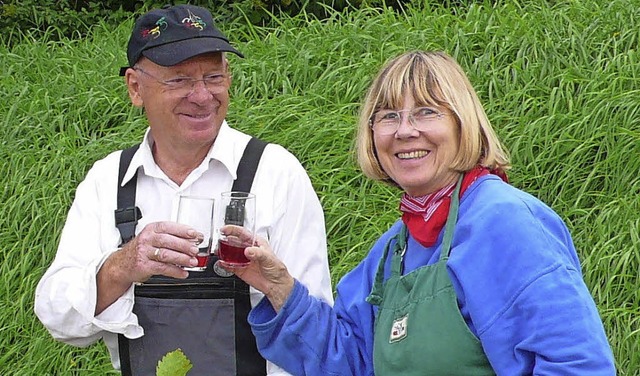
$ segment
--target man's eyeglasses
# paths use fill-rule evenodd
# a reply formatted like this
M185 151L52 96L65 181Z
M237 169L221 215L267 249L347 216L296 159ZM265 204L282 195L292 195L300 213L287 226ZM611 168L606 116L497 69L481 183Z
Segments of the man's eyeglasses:
M381 135L392 135L396 132L402 121L402 113L408 112L408 120L415 130L426 131L437 121L442 119L446 114L429 107L419 107L417 108L397 111L395 110L381 110L374 113L370 120L370 126L373 130L375 132Z
M179 77L163 80L138 67L134 67L134 70L141 72L167 88L167 89L185 97L191 95L195 88L197 82L202 81L206 89L212 94L218 94L223 92L228 89L227 82L228 75L225 73L217 73L204 76L202 79L197 79L189 77Z

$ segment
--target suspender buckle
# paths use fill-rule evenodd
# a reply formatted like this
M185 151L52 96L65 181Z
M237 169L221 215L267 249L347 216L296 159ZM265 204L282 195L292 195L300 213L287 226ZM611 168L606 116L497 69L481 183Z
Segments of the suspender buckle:
M138 220L142 218L142 214L140 209L136 206L134 207L129 207L117 209L115 211L115 217L116 225L121 224L132 222L137 224Z
M120 233L122 241L120 245L121 246L130 241L135 235L135 229L139 219L143 217L140 209L136 206L133 207L129 207L117 209L114 212L115 218L115 222L116 226Z

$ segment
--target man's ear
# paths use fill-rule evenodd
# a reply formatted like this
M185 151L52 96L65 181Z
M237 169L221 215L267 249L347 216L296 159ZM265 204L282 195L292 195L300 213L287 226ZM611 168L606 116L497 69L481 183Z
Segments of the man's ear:
M131 101L134 106L139 107L143 107L144 103L140 92L141 86L139 80L140 76L134 69L130 68L125 72L125 80L127 87L129 96Z
M223 64L224 70L227 74L228 87L230 88L232 84L232 74L230 69L229 62L226 58L223 52Z

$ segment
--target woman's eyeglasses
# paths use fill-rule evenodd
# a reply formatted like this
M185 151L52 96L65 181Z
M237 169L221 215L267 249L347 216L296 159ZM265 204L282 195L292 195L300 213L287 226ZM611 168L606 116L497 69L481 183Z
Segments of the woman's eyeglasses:
M402 121L402 113L408 113L407 117L410 124L418 131L427 131L435 123L448 114L440 112L430 107L418 107L418 108L403 110L380 110L374 113L370 120L370 127L377 133L381 135L390 135L395 134Z

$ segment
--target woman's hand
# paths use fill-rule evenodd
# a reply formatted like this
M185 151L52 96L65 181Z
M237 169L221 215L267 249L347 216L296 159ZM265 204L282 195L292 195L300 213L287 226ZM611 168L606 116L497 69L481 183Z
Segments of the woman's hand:
M234 266L221 261L221 265L227 270L235 274L248 284L265 294L277 313L285 302L292 290L294 285L294 279L288 272L286 267L283 262L279 260L273 252L267 240L260 237L256 237L256 246L245 248L245 255L250 261L249 265L245 266ZM242 238L244 229L237 226L225 226L222 230L227 235L237 236Z

